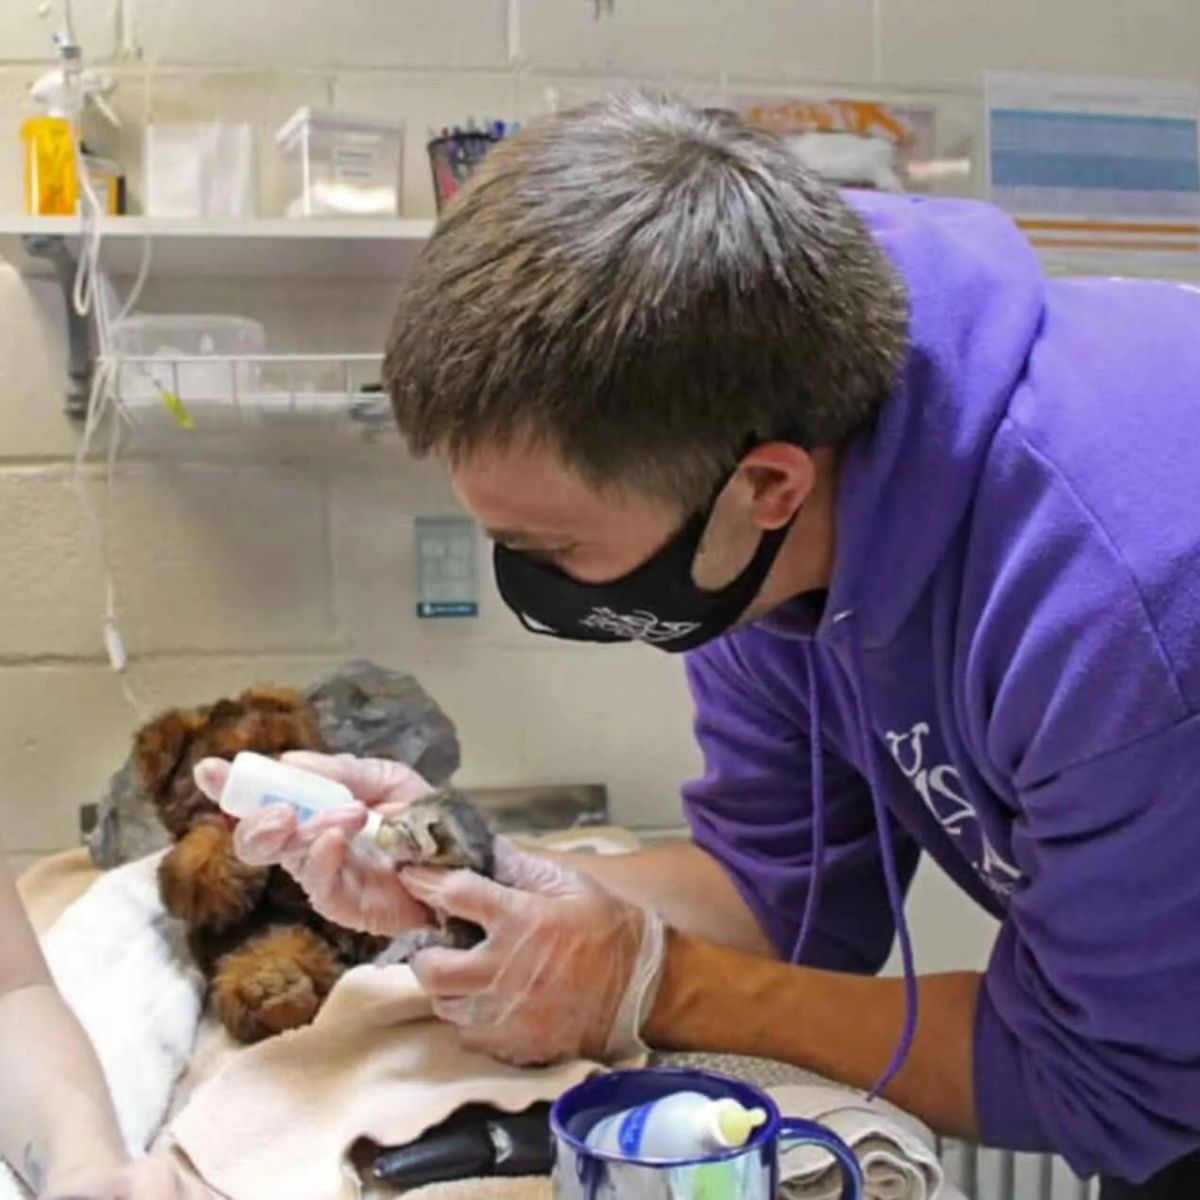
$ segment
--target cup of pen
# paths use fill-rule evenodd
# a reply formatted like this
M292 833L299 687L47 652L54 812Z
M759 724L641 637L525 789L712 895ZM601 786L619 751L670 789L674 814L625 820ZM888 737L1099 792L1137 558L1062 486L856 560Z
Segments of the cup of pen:
M714 1072L686 1069L650 1069L614 1072L589 1079L566 1092L552 1107L550 1121L555 1145L554 1198L562 1200L775 1200L779 1186L780 1152L802 1143L817 1146L829 1153L842 1170L841 1200L862 1200L865 1180L852 1149L831 1131L811 1121L783 1118L770 1096L752 1085ZM730 1124L742 1126L732 1136L716 1138L704 1149L678 1142L680 1152L667 1156L644 1135L651 1121L683 1093L704 1105L702 1098L723 1103L709 1108L745 1114Z
M444 207L463 186L494 144L500 139L488 131L454 131L431 139L427 144L433 178L433 183L437 212L441 213Z

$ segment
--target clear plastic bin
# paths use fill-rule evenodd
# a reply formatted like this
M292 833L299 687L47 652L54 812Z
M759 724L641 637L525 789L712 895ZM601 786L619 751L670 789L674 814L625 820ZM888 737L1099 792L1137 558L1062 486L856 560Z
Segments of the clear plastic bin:
M267 339L263 325L250 319L229 315L187 314L138 314L126 318L110 330L114 352L122 358L163 359L161 364L154 362L121 363L118 376L118 391L125 404L160 403L164 391L174 393L188 406L210 404L233 406L235 402L257 391L261 385L261 367L253 362L230 362L230 356L251 356L264 354ZM177 362L182 358L212 358L212 362Z
M288 200L285 215L289 217L391 217L399 214L400 206L403 141L403 122L382 117L316 110L304 106L278 132L275 138L286 163Z

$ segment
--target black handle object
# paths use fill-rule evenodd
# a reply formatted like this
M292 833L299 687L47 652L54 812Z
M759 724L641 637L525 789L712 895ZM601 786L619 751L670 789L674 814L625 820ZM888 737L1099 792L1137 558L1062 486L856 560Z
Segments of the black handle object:
M386 1151L375 1161L371 1173L376 1182L404 1189L468 1178L492 1176L494 1172L495 1154L485 1126L479 1125L451 1130L440 1128L433 1135L427 1134L408 1146Z
M407 1146L382 1151L370 1171L376 1182L400 1188L413 1188L432 1183L479 1177L549 1175L553 1164L553 1148L549 1122L550 1105L542 1103L518 1114L501 1113L487 1106L469 1105Z
M496 1176L509 1176L549 1175L553 1167L554 1147L550 1126L550 1104L544 1103L533 1106L521 1114L494 1114L488 1123L489 1133L496 1151Z

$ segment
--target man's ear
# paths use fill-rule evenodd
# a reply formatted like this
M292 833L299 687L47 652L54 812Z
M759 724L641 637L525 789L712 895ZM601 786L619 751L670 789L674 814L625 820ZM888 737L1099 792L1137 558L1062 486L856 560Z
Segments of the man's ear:
M786 524L806 501L815 487L817 476L816 465L811 455L800 446L782 442L768 442L755 447L743 459L737 471L750 487L750 502L755 522L763 530L777 529Z
M714 510L693 566L692 577L697 586L710 590L724 586L748 565L757 549L764 532L781 528L792 519L813 490L816 480L816 466L811 456L800 447L785 443L767 443L756 447L745 456L733 474Z

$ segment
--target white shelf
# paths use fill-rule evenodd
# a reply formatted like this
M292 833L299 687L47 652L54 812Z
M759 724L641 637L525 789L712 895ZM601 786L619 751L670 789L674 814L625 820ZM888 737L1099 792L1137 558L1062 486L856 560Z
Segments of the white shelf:
M100 363L111 372L113 393L134 425L147 413L157 419L173 412L177 425L179 417L191 413L196 426L188 432L226 431L242 422L298 416L343 418L348 416L371 425L390 418L389 404L383 393L362 389L379 386L383 354L261 354L247 355L188 355L114 356Z
M153 237L153 273L174 278L221 277L347 277L402 278L433 230L433 221L401 219L261 219L239 222L128 217L117 217L104 221L103 263L106 270L117 277L136 274L141 260L143 236ZM81 225L77 218L0 216L0 256L26 276L50 276L54 270L49 260L29 255L22 242L26 235L65 236L73 251L78 247Z

